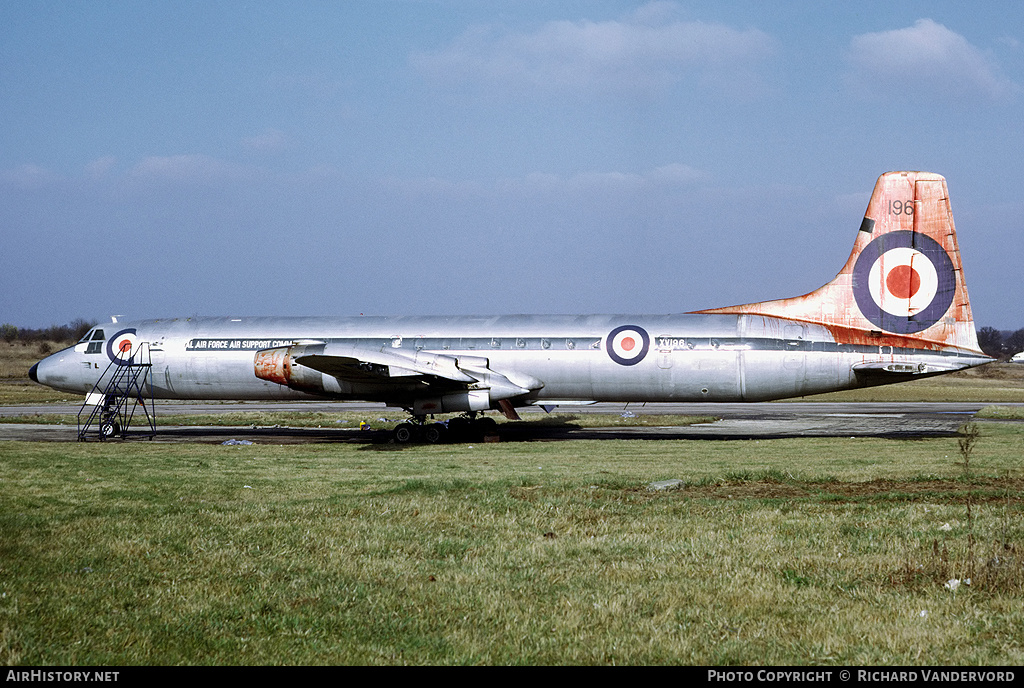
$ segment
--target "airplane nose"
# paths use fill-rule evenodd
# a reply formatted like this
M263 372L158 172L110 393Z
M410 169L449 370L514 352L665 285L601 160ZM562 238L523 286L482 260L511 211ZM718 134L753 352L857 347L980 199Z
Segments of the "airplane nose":
M38 362L37 364L32 365L29 371L29 378L34 382L38 383L38 378L37 374Z

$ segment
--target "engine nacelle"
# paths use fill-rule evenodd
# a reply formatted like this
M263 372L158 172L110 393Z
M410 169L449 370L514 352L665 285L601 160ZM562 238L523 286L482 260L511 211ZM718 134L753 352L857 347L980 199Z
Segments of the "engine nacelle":
M472 390L448 394L438 397L418 399L414 402L413 411L415 415L472 411L483 411L491 408L491 400L489 390Z
M254 374L259 378L297 390L312 392L325 392L322 372L298 364L295 359L302 356L320 354L324 348L323 343L313 345L297 345L261 350L256 353L254 360Z

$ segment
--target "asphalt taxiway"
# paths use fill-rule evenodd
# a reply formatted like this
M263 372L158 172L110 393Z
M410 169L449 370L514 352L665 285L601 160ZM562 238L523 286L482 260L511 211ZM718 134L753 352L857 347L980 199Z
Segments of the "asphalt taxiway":
M546 416L540 408L521 411L525 424L503 427L501 441L548 441L586 439L758 439L792 437L875 437L908 438L954 435L985 403L791 402L762 403L735 403L601 404L560 407L553 413L579 415L594 413L643 416L671 415L710 416L719 419L713 422L686 426L662 425L586 428L569 425L530 423ZM245 426L240 427L159 425L153 442L218 443L232 439L259 443L378 442L387 440L388 432L342 427L309 428ZM362 413L371 427L379 423L378 418L403 419L403 412L377 404L341 402L245 403L190 403L157 402L156 413L164 421L177 415L236 413L248 410L266 412ZM71 404L51 404L45 405L0 407L0 417L55 415L64 418L63 424L0 423L0 440L53 441L77 441L78 432L77 415L81 407Z

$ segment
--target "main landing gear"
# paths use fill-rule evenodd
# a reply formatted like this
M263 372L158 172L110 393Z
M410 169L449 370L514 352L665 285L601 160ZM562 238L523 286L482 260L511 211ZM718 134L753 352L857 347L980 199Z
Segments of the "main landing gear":
M398 444L424 443L433 444L448 442L455 443L475 441L480 442L484 437L497 435L497 423L493 418L482 416L477 417L474 412L466 415L453 418L445 422L426 422L426 416L414 416L412 421L402 423L395 427L392 434L393 440Z

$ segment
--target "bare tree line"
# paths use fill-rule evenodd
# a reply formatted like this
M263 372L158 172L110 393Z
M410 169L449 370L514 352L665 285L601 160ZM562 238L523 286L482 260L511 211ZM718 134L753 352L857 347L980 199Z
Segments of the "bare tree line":
M978 332L979 344L983 352L996 358L1009 357L1024 350L1024 328L1013 331L1001 331L991 327L983 327Z
M46 342L63 343L71 343L76 342L94 326L96 322L78 318L67 324L61 325L52 325L47 328L38 329L30 328L21 328L9 323L0 324L0 337L7 343L19 342L26 345Z

